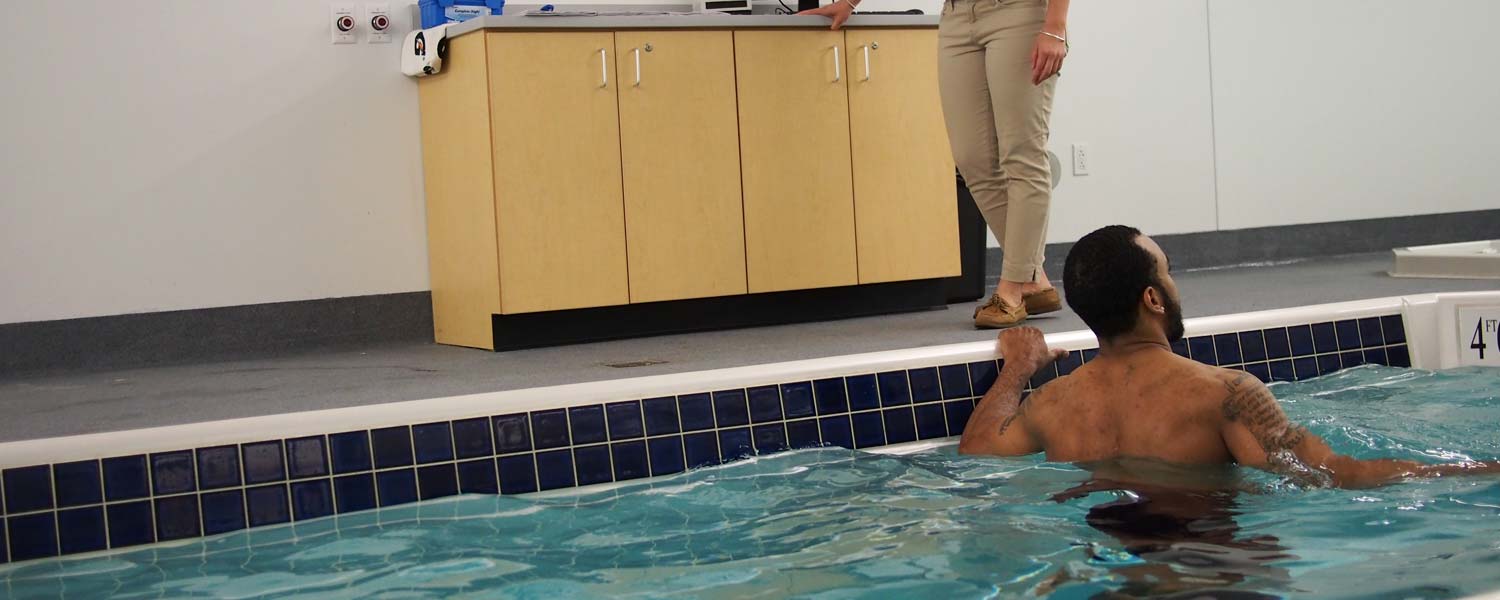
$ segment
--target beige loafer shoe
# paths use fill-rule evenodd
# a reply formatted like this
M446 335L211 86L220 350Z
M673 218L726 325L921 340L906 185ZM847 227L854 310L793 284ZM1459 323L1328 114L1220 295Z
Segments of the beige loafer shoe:
M1061 298L1054 286L1022 295L1026 311L1030 315L1037 315L1060 311L1063 306Z
M1028 313L1024 302L1018 306L1009 306L997 296L992 296L986 304L976 308L974 315L975 328L988 329L1006 328L1018 325L1026 320Z

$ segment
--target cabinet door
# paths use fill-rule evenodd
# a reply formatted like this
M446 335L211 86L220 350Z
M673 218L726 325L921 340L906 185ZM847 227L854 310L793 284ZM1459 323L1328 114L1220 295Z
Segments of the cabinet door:
M622 31L615 34L616 59L620 75L619 98L630 299L631 303L743 294L747 289L736 104L733 34L727 31Z
M751 293L848 285L857 283L847 90L842 33L824 30L735 31L748 278Z
M954 165L943 119L937 79L937 30L847 30L851 143L860 284L954 276L961 272L954 179Z
M494 179L502 312L507 314L623 304L628 302L617 95L612 32L558 32L531 33L487 32Z

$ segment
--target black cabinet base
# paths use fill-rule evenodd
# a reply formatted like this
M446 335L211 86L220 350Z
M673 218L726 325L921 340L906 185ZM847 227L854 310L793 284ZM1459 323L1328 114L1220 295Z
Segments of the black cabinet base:
M943 279L924 280L636 304L594 308L491 316L495 349L500 351L669 334L837 319L941 308L946 305L947 282Z

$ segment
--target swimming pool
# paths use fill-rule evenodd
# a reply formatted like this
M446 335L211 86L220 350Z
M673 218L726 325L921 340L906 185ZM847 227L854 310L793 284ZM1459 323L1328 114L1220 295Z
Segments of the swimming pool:
M0 561L24 563L5 572L34 568L30 561L166 541L179 542L243 530L245 540L333 526L326 517L385 519L411 502L471 493L532 493L664 476L760 454L753 466L776 460L765 454L815 445L867 450L956 436L997 367L992 342L978 343L782 364L372 406L0 445L5 546ZM1500 306L1500 293L1413 296L1192 320L1178 353L1209 363L1242 369L1266 380L1295 381L1367 364L1453 367L1463 356L1459 319ZM1034 386L1073 370L1091 357L1092 335L1078 332L1048 336L1052 345L1082 351L1033 382Z
M15 597L289 597L352 598L384 593L410 598L698 597L977 598L1048 593L1069 599L1110 591L1131 594L1232 592L1306 598L1357 597L1449 598L1500 587L1500 477L1410 482L1374 490L1301 490L1277 478L1253 472L1237 473L1235 492L1076 491L1070 499L1053 499L1089 479L1076 467L1037 460L957 456L949 446L909 455L879 455L841 449L799 450L597 491L525 496L468 496L93 558L34 563L0 572L8 592ZM1492 425L1500 420L1500 371L1471 369L1443 373L1367 366L1308 381L1272 386L1291 414L1344 453L1362 457L1391 456L1428 461L1500 457Z

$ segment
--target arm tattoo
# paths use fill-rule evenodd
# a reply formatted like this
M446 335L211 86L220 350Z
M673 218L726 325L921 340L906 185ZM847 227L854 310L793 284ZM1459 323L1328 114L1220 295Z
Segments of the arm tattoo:
M1271 393L1265 387L1248 375L1241 375L1225 382L1228 393L1223 403L1223 413L1226 420L1243 424L1252 434L1267 455L1268 461L1275 462L1287 452L1293 450L1303 441L1306 431L1288 420Z
M1031 400L1035 395L1034 391L1031 398L1023 397L1015 411L1003 421L999 429L999 435L1003 436L1017 418L1021 418L1024 414Z

